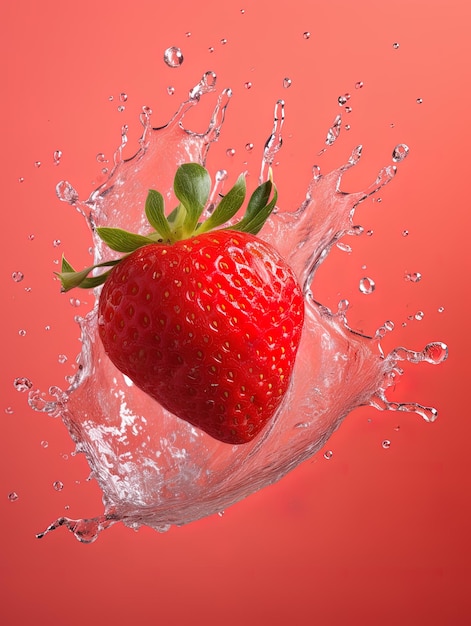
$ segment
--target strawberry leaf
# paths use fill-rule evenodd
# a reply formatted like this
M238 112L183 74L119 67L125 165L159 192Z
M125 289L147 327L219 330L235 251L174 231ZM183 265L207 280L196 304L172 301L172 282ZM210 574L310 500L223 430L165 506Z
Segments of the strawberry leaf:
M78 272L76 272L67 260L63 256L61 267L61 272L55 272L56 276L60 279L62 291L66 292L76 287L86 288L93 288L104 283L111 270L109 270L97 276L88 277L88 274L96 268L101 267L113 266L119 263L121 259L103 262L86 268Z
M164 200L162 194L154 189L149 190L145 205L145 210L146 216L149 222L162 237L165 240L172 240L172 235L169 224L164 212Z
M237 212L243 204L246 194L245 175L240 175L234 186L229 191L221 200L211 216L204 222L200 226L198 230L199 234L213 229L229 221Z
M231 229L249 233L256 235L261 229L276 205L278 195L276 187L270 179L257 188L253 193L251 197L244 216L242 220L231 227ZM268 202L270 196L273 190L273 196L272 201Z
M98 227L96 231L100 238L113 250L119 252L130 253L143 246L155 242L152 238L132 233L118 228Z
M177 171L174 180L174 188L175 194L186 211L186 213L183 223L183 228L184 234L189 235L194 232L201 214L208 200L211 188L211 180L209 175L205 168L196 163L188 163L180 166Z

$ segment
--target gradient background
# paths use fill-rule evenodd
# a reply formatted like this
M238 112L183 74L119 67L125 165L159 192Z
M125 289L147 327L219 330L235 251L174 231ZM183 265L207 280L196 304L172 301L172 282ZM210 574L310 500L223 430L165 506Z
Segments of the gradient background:
M1 278L2 294L0 405L1 622L4 626L30 624L255 624L465 625L471 621L470 457L471 426L465 374L469 373L469 246L470 44L471 5L465 0L328 1L182 0L177 3L3 0L0 5L0 40L3 75L1 106L3 213ZM345 177L344 188L356 190L370 183L397 143L405 142L412 148L395 181L380 193L382 203L366 201L355 219L374 235L348 239L352 254L334 250L316 278L316 295L331 307L343 296L351 301L350 325L371 332L389 318L397 327L385 340L387 350L399 344L418 350L431 340L447 342L451 357L442 366L412 365L388 397L398 401L413 400L439 408L440 417L433 425L416 416L356 409L328 443L334 457L326 461L321 453L276 484L234 506L225 513L161 535L145 527L136 533L118 524L91 545L81 545L63 528L39 541L34 536L58 516L85 517L102 512L99 488L88 476L85 458L70 456L74 446L61 422L33 413L12 384L16 376L28 376L36 387L63 386L80 348L74 314L88 311L92 296L80 294L84 302L74 309L51 276L63 250L77 266L88 264L90 239L82 216L55 198L55 183L69 178L84 199L103 178L97 152L110 158L119 141L121 124L129 124L128 157L136 151L141 105L152 106L154 126L164 124L207 69L218 72L220 88L231 86L234 94L220 140L207 163L214 171L223 166L234 175L248 167L256 176L263 143L271 130L273 105L278 98L286 99L285 141L275 172L283 206L294 207L303 200L312 165L317 162L326 170L345 162L356 143L364 144L362 163ZM327 129L340 109L336 97L349 91L352 110L343 120L351 126L328 154L318 157ZM180 45L186 60L179 69L168 69L161 58L169 45ZM376 281L376 291L367 297L358 292L358 281L365 273ZM202 131L214 100L194 112L194 129ZM404 273L419 271L424 278L416 285L404 280ZM55 149L64 153L59 166L52 164ZM25 273L22 283L12 281L13 271ZM423 321L407 319L422 309ZM248 141L256 146L250 155L243 148ZM282 87L285 76L293 80L289 90ZM58 479L65 485L60 492L52 487ZM7 497L13 490L20 497L13 503ZM228 147L237 150L233 158L226 157Z

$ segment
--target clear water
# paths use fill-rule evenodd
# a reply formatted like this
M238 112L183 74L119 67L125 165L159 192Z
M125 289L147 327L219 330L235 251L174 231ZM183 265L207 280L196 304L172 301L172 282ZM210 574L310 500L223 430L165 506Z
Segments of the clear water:
M342 236L355 233L352 219L357 205L393 179L397 166L388 164L366 190L348 194L341 191L342 175L361 160L361 147L356 147L347 163L325 175L315 166L304 203L292 213L278 208L260 234L283 254L298 276L305 298L306 318L291 388L270 426L255 441L238 447L221 443L165 411L116 370L105 354L97 333L96 307L84 318L78 319L83 342L78 371L66 391L51 387L50 396L30 389L29 403L34 409L62 418L79 452L85 454L93 474L103 492L104 512L93 519L73 520L62 516L38 537L64 524L81 542L93 542L102 530L119 521L134 529L144 525L163 531L221 511L250 494L274 482L321 449L351 410L364 404L383 410L414 412L433 422L437 410L414 403L391 403L385 393L401 373L400 361L439 363L447 358L447 347L440 342L427 345L420 353L400 347L385 355L380 340L394 325L389 321L370 338L347 327L348 302L342 301L334 312L315 300L312 287L318 267ZM82 202L70 182L61 181L56 188L60 199L76 207L92 226L112 226L145 232L143 205L149 188L155 188L171 198L174 172L180 163L192 161L204 164L210 145L218 139L231 95L230 90L222 91L206 132L199 135L184 128L184 116L206 93L216 90L216 75L208 71L166 126L153 129L150 109L144 108L141 117L143 129L138 152L126 161L121 155L126 142L125 132L114 158L114 166L106 182ZM284 107L282 100L276 103L273 131L265 144L260 178L265 180L276 153L281 148ZM92 233L96 264L111 254ZM327 133L326 146L332 145L340 133L341 119L339 115ZM228 174L222 169L213 176L216 184L211 197L215 199ZM407 155L408 147L401 145L393 150L393 162L398 162ZM360 288L367 294L372 288L372 280L365 277Z

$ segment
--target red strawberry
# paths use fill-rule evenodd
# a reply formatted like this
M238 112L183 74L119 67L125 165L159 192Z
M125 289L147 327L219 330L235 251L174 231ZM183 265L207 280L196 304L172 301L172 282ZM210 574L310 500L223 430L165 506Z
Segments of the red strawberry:
M274 415L288 388L300 339L304 314L302 293L293 273L274 248L255 236L276 203L276 196L268 203L273 185L269 180L252 194L245 217L231 229L208 230L224 223L238 211L246 195L243 176L221 201L206 222L198 223L210 191L209 175L200 165L188 164L180 167L175 178L175 193L181 204L167 219L164 215L162 195L150 191L146 205L147 218L157 231L145 237L110 228L98 229L98 235L115 250L131 253L119 260L100 264L116 266L103 275L87 278L92 268L76 273L64 258L60 277L65 290L74 286L91 287L104 282L98 309L99 334L107 354L117 368L166 409L222 441L233 444L245 443L254 438Z

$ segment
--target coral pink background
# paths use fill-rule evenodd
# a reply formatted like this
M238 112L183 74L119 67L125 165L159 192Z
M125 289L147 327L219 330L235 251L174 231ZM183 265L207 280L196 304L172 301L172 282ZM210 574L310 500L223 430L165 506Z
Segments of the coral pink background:
M466 0L329 1L203 0L199 2L71 2L22 0L0 4L0 40L4 87L1 100L3 213L0 411L1 623L9 626L33 623L56 624L260 624L464 625L470 623L470 424L465 373L469 371L469 204L467 192L471 125L468 120L471 8ZM63 528L39 541L34 536L58 516L85 517L102 512L99 488L88 477L85 458L71 456L74 447L62 423L31 411L12 383L17 376L28 376L36 387L64 386L80 347L74 315L89 310L92 295L78 294L84 302L74 309L51 276L63 250L78 265L88 264L90 239L82 216L55 198L56 182L69 178L83 198L103 179L96 153L112 157L123 124L129 124L129 155L136 151L141 105L153 107L155 124L164 124L207 69L218 72L220 87L231 86L234 94L220 139L209 160L213 171L223 166L235 175L248 167L256 176L261 149L271 128L273 106L278 97L286 100L285 140L275 172L283 207L301 204L314 162L327 170L344 162L354 145L364 144L363 160L345 179L345 186L355 190L371 183L380 167L390 163L393 146L404 141L412 148L395 181L380 193L382 203L369 201L360 207L355 220L374 234L348 240L352 254L335 249L316 279L317 297L333 308L342 296L351 300L350 325L371 333L387 319L394 320L397 329L384 340L387 350L399 344L418 350L431 340L447 342L451 356L443 366L412 365L389 396L394 401L413 400L439 408L440 418L432 425L414 415L355 410L328 444L334 456L328 461L320 454L276 484L218 515L162 535L143 527L137 534L118 524L89 546L81 545ZM336 97L350 91L352 112L344 115L345 130L331 152L318 158L327 129L340 110ZM170 69L162 61L163 50L170 45L180 46L186 59L179 69ZM358 280L366 274L376 280L376 291L368 296L358 293ZM192 121L197 130L205 130L208 110L203 105ZM418 284L405 281L403 273L418 271L424 276ZM64 153L59 165L52 164L55 149ZM25 273L22 283L11 280L15 270ZM421 309L423 321L407 319ZM7 497L13 490L20 497L13 503ZM251 153L244 151L247 141L256 145ZM54 481L63 481L62 491L53 489ZM283 88L283 78L291 78L291 88Z

